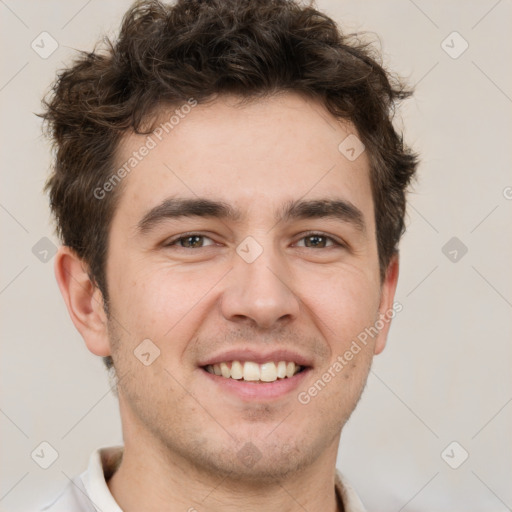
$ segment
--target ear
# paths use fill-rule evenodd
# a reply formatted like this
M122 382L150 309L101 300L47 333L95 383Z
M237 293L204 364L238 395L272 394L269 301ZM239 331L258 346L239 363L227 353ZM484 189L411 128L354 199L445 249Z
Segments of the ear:
M385 347L392 319L402 308L400 304L394 305L394 299L399 273L399 256L396 252L391 259L387 269L384 281L381 286L381 298L379 308L379 320L384 324L381 329L376 340L374 351L376 355L382 352Z
M54 269L57 282L73 323L83 338L88 349L94 354L100 356L107 356L111 354L107 326L107 317L104 310L104 303L102 293L90 278L87 271L88 267L83 260L79 258L73 250L66 246L61 246L55 257Z

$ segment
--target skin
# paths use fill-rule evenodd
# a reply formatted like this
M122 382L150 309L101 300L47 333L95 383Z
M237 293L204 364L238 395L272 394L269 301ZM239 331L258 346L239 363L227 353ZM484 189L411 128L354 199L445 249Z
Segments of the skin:
M206 105L198 105L123 179L120 200L111 225L106 270L111 318L104 313L101 293L88 278L85 265L69 248L61 247L54 262L57 280L74 323L90 351L99 356L112 355L120 381L118 388L125 449L122 465L108 483L113 496L125 512L187 510L232 511L296 510L301 506L310 511L339 510L334 493L335 464L341 430L356 405L363 390L374 354L384 349L390 322L306 405L298 402L297 393L308 389L351 344L362 331L392 307L398 274L398 259L393 257L384 280L380 282L373 205L366 152L351 162L337 150L341 141L356 130L349 122L340 123L318 103L290 92L240 105L231 97L223 96ZM267 352L274 347L297 350L313 363L299 388L274 400L245 400L221 390L197 365L211 354L235 347ZM143 235L136 226L150 209L169 197L197 198L197 196L229 203L243 214L238 220L199 217L167 219ZM361 211L366 230L359 230L353 223L331 218L294 219L275 223L274 213L289 200L326 198L347 200ZM142 340L150 338L160 350L160 356L146 367L132 354ZM236 247L249 235L261 245L263 253L250 265L236 253ZM116 156L120 165L145 142L146 136L131 134L125 137ZM193 232L205 236L196 247L164 246L178 235ZM256 447L262 457L248 468L237 454L248 441ZM344 247L322 239L319 246L311 246L310 230L343 241Z

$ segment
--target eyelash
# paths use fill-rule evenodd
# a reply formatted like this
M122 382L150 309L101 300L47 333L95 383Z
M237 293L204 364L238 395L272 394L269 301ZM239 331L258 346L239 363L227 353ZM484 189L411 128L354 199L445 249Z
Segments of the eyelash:
M323 249L333 248L337 247L342 248L346 248L347 246L333 237L320 232L309 232L303 235L299 240L302 240L306 238L316 236L324 238L329 241L333 242L333 245L320 248ZM198 233L192 232L190 233L183 234L176 238L175 238L164 245L166 247L171 247L176 245L180 240L184 240L191 237L196 236L206 238L212 239L206 235ZM179 249L192 250L202 249L206 247L193 248L181 247L178 246ZM309 248L315 249L315 247L311 247ZM309 247L302 247L307 249Z

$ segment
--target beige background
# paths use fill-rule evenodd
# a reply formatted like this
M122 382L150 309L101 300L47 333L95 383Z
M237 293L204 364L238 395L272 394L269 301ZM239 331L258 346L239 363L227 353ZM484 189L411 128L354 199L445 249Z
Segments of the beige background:
M410 200L397 299L404 309L395 319L387 349L376 360L362 400L343 433L338 465L358 490L370 511L502 511L512 508L512 391L511 378L512 244L510 233L512 186L512 87L511 0L447 1L396 0L392 1L322 0L317 3L350 31L369 30L379 34L386 62L417 86L416 96L402 109L407 140L423 155L419 179ZM50 160L47 143L40 135L40 121L33 115L47 86L75 49L90 49L102 32L115 30L129 2L108 0L31 1L4 0L0 2L0 38L3 51L0 73L2 187L0 192L1 254L0 296L2 345L0 415L2 465L0 476L0 510L18 512L54 497L74 475L85 469L90 452L98 446L122 442L117 402L111 393L101 361L90 354L69 319L53 276L52 260L41 262L31 250L45 236L57 243L49 219L48 203L41 191ZM54 464L44 471L30 456L43 440L51 444L59 454ZM60 44L53 54L44 60L30 46L44 30ZM455 236L469 249L454 262L441 250ZM440 455L453 440L460 444L447 450L445 458L454 466L465 449L470 457L457 469L452 469ZM463 48L464 40L470 45L458 58L451 58Z

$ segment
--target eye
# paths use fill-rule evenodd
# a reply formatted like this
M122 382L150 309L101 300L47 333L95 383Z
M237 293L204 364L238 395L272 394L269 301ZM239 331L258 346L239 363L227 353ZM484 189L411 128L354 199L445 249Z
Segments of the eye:
M299 246L310 248L322 248L333 247L337 246L342 248L344 245L333 238L322 233L310 233L299 240ZM304 240L304 245L300 245L300 242Z
M181 236L165 244L165 247L175 247L187 249L197 249L213 245L215 245L215 242L207 236L196 233L181 235ZM316 248L320 249L332 247L346 247L343 243L339 242L335 239L322 233L309 233L302 237L296 245L300 247L311 248Z
M167 247L177 246L181 248L199 248L214 244L212 239L203 235L192 233L193 234L188 234L175 239L164 245ZM204 244L204 240L209 240L211 243Z

